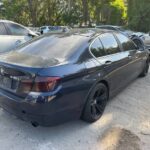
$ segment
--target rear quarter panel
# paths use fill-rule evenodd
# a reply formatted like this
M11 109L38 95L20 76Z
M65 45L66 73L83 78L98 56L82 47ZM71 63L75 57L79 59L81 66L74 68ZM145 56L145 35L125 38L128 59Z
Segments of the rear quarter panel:
M93 71L91 74L88 70L92 69L92 66L95 67L95 62L94 64L92 60L91 65L89 63L88 66L91 67L87 69L84 63L66 64L48 68L46 68L42 70L38 73L38 75L43 76L50 76L61 77L60 89L57 95L59 98L55 100L60 102L59 103L63 109L70 110L74 110L75 113L79 114L79 116L80 116L87 98L89 92L93 85L94 85L96 81L95 72L93 75Z

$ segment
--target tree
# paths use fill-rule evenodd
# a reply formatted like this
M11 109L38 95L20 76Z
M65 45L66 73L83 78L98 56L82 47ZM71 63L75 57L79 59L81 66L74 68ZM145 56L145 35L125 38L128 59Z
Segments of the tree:
M128 24L131 29L139 31L143 31L147 32L150 31L150 8L149 10L150 6L150 1L148 0L128 0Z
M126 18L126 9L125 4L123 0L98 0L100 1L95 0L91 0L90 3L91 9L91 13L90 13L92 17L92 20L95 21L96 24L110 24L121 25L125 22Z
M2 0L4 4L4 8L8 11L3 12L3 18L9 19L25 25L39 26L44 25L72 25L77 24L82 25L82 24L90 26L94 23L99 24L115 24L119 25L124 23L126 18L125 12L125 8L123 0Z
M19 0L21 1L15 0L5 0L1 1L3 2L3 8L4 6L3 10L4 8L3 17L1 18L5 18L9 20L15 21L26 25L30 23L29 13L27 12L29 12L27 2L26 4L26 0Z

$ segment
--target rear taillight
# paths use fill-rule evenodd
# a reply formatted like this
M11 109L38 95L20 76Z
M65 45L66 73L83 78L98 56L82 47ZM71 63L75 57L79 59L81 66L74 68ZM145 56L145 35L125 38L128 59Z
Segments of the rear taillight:
M21 89L21 91L25 93L30 91L35 92L48 92L54 90L54 89L60 80L60 77L36 77L34 81L32 80L23 80L21 81L19 89Z
M27 92L31 91L33 84L33 80L28 79L24 79L22 80L21 80L19 84L18 91L20 93L29 93Z
M33 84L32 91L39 92L48 92L54 90L54 89L60 80L60 77L36 77L34 83Z

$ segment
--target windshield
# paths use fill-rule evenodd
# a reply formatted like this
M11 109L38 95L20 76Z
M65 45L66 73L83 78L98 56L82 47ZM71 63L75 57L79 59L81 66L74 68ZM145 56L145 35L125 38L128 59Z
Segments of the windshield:
M77 49L81 46L83 39L84 39L83 36L71 35L67 36L57 35L48 35L46 36L40 37L25 44L18 48L16 51L20 53L23 53L31 55L39 56L45 58L51 58L64 59L68 57Z

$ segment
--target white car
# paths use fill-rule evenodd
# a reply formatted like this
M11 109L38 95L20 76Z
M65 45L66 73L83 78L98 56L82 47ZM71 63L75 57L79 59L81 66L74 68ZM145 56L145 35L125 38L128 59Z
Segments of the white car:
M48 33L50 30L51 26L43 26L41 27L40 28L40 33L43 34Z
M36 34L32 31L22 25L19 24L11 21L5 20L0 20L0 54L6 52L10 51L10 50L14 49L19 46L19 45L24 43L30 40L34 37L38 35Z
M144 43L149 46L150 46L150 34L145 34L144 39L145 37Z
M69 30L72 29L66 26L43 26L39 28L41 29L40 30L41 34L50 33L58 33L71 31Z

